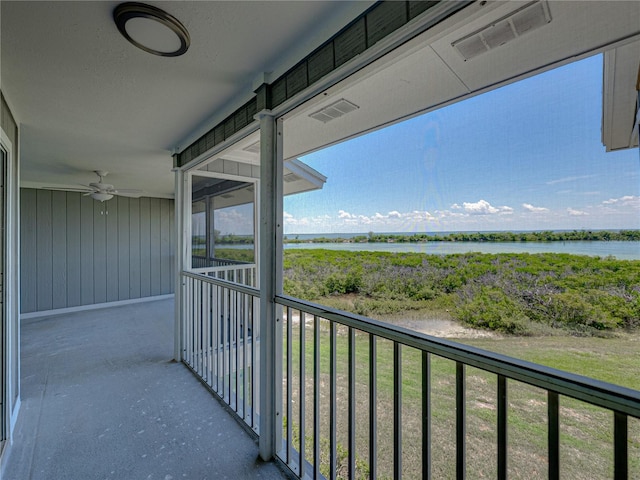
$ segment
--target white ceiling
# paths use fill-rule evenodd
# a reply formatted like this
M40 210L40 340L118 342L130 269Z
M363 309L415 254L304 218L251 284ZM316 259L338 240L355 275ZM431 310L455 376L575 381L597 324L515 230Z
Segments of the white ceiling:
M171 152L176 147L184 148L250 97L253 82L260 72L273 71L275 79L373 2L153 2L181 20L191 33L192 46L184 57L171 58L155 57L132 47L119 35L110 17L116 2L14 2L0 1L2 16L1 85L22 125L22 177L24 186L84 183L95 180L91 170L100 168L112 171L107 180L118 188L139 188L154 196L172 196ZM524 2L477 2L288 114L285 126L285 158L290 158L392 122L473 95L593 53L604 51L611 45L622 46L607 86L604 117L606 138L628 138L634 120L627 118L640 59L640 1L549 1L551 23L466 62L451 44L521 7ZM343 97L361 108L325 125L307 115ZM219 157L255 165L258 157L243 150L259 138L255 134Z
M112 20L112 11L119 2L76 1L66 2L51 1L39 2L2 0L0 4L1 36L0 72L2 89L21 127L21 177L23 186L71 186L96 181L92 170L102 169L110 171L108 181L121 189L142 189L150 196L171 197L173 193L172 152L177 148L183 148L251 96L253 80L263 72L281 74L371 5L370 1L348 2L322 1L194 1L150 2L178 18L190 32L192 46L184 56L173 58L153 56L134 47L121 37Z

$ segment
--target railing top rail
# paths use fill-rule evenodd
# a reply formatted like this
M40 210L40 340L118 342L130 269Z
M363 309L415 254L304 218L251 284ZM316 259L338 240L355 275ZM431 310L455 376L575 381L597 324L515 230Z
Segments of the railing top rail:
M233 264L217 266L203 267L196 267L191 269L191 273L215 272L235 270L243 270L247 268L255 268L257 264L244 263L246 264Z
M201 260L205 260L219 262L223 262L229 265L249 265L253 263L244 261L228 259L215 257L207 257L203 255L192 255L192 258Z
M487 371L580 400L594 405L640 418L640 391L635 390L537 364L421 333L354 314L344 312L284 295L279 295L275 297L277 303L315 315L383 338Z
M255 288L240 284L216 278L211 277L194 272L182 271L181 274L184 277L188 277L207 283L235 290L245 294L250 295L257 297L260 297L260 290Z

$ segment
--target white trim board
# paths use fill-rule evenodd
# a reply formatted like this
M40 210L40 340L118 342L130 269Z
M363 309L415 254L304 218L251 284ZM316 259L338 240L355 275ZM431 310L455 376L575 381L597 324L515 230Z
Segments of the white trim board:
M164 295L158 295L133 299L101 303L64 308L20 314L20 318L21 322L57 315L107 308L129 305L138 303L142 303L154 301L165 300L174 298L174 294L166 294Z

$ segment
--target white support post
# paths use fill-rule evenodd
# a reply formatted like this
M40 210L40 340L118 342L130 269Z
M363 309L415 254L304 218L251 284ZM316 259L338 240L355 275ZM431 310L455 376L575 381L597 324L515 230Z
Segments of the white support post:
M175 169L175 190L174 194L175 222L175 241L176 251L174 263L175 267L174 304L175 302L174 335L174 360L180 362L182 359L182 324L183 308L182 287L183 279L181 273L184 268L184 247L185 241L183 212L184 214L184 188L183 188L185 176L183 171L179 169Z
M275 302L275 295L282 292L282 208L283 188L282 133L281 124L268 112L260 112L258 116L260 123L260 236L259 264L260 278L260 364L259 377L260 399L260 426L259 449L260 457L265 461L274 458L280 446L282 430L282 367L282 320Z

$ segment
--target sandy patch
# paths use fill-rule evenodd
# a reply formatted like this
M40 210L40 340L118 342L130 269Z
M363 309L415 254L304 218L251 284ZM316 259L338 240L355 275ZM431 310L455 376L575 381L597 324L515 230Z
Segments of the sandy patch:
M387 317L375 318L378 320L429 335L444 338L496 338L500 336L494 332L484 330L480 330L466 327L453 320L445 319L431 318L428 313L423 315L412 313L417 318L395 317ZM299 311L294 310L291 315L292 319L292 325L296 325L300 323L300 316ZM305 324L309 327L313 327L313 315L305 314ZM286 309L283 315L286 321Z

